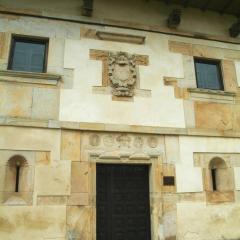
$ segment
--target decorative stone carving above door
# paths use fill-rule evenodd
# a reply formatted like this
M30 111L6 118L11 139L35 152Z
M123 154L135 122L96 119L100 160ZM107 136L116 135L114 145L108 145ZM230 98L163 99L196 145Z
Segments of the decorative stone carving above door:
M108 62L109 78L111 83L112 89L112 94L116 96L132 97L134 94L134 88L136 84L137 76L135 59L135 55L131 55L127 53L121 52L117 52L115 53L110 53L109 56Z
M98 50L90 50L90 58L94 60L100 60L103 62L102 81L102 86L93 86L93 93L103 94L107 94L111 93L113 97L113 100L123 100L132 101L134 96L151 97L151 91L149 90L139 88L140 82L138 74L138 65L148 65L148 56L142 55L132 54L124 52L113 52Z

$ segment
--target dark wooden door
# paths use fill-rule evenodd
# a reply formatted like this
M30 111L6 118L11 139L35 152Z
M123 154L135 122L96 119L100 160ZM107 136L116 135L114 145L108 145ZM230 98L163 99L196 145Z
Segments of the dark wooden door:
M149 194L149 168L145 165L110 165L98 164L97 169L97 240L150 240L150 217Z

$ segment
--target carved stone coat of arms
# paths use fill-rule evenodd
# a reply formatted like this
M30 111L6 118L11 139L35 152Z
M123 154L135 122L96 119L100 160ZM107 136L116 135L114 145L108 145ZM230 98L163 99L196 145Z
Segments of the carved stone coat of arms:
M109 66L109 78L111 83L113 95L118 96L128 97L132 97L134 94L134 89L136 82L137 78L136 67L135 59L135 55L131 55L127 53L122 52L119 52L115 53L110 53L108 62Z

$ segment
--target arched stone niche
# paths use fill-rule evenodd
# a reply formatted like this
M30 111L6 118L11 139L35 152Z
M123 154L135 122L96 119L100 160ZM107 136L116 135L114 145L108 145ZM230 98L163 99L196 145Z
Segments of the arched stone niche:
M216 157L217 158L213 158L209 163L208 170L210 187L206 190L213 191L217 191L221 192L232 191L234 190L233 176L232 172L232 168L228 166L227 165L225 161L223 159Z
M212 203L216 203L233 202L235 198L234 193L234 180L233 169L230 164L228 160L228 162L224 160L224 159L217 156L218 157L213 157L206 162L206 166L203 170L203 179L204 189L206 193L206 201Z
M25 184L27 179L25 179L27 176L26 172L27 168L27 161L23 156L19 155L14 155L16 156L11 157L8 161L6 169L5 190L5 191L10 192L20 192L25 190Z
M32 200L33 186L33 167L29 165L27 160L24 156L20 155L12 155L14 156L10 157L6 164L5 171L5 177L3 195L3 203L7 205L22 205L31 204Z

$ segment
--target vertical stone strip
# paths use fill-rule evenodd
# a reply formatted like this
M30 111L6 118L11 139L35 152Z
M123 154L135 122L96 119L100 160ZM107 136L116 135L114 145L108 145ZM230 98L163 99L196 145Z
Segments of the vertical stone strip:
M237 79L236 70L235 66L234 61L228 60L223 60L222 63L223 78L224 80L225 91L236 92L237 90Z

